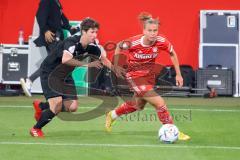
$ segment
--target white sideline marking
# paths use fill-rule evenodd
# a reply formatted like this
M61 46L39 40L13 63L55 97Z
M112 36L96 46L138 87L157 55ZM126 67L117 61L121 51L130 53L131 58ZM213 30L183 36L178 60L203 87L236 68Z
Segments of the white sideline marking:
M189 110L193 111L208 112L240 112L240 108L239 106L239 110L235 109L207 109L191 108L169 108L169 110L174 111L191 111ZM7 106L0 105L0 108L34 108L31 106L19 106L5 105ZM81 107L81 106L77 109L92 109L95 107ZM147 109L143 109L146 110L155 110L151 108L145 108Z
M42 143L38 142L34 143L30 142L0 142L0 145L37 145L56 146L77 146L82 147L80 146L97 147L109 147L122 148L127 147L132 148L137 147L156 148L165 148L184 149L217 149L234 150L240 150L240 147L222 146L211 146L191 145L184 145L166 144L153 145L149 144L100 144L76 143Z
M190 111L188 110L194 111L209 112L240 112L240 108L239 110L235 109L236 110L233 109L231 110L227 109L204 109L190 108L189 109L185 108L181 109L182 108L171 108L168 110L172 110L175 111L173 110L178 111Z
M1 105L0 108L33 108L33 106L20 106L6 105Z

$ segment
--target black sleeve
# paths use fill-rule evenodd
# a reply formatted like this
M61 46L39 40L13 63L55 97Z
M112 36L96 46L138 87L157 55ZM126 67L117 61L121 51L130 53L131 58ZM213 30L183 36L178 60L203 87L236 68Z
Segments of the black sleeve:
M40 32L45 33L48 29L49 31L49 26L47 26L47 20L49 15L50 9L50 0L40 0L39 6L37 12L36 17L39 25L40 31Z
M72 36L74 37L70 37L64 40L64 45L63 49L68 51L69 52L74 55L76 44L78 41L78 37L76 36Z
M71 27L69 23L69 22L68 18L63 14L65 13L62 13L62 18L61 16L63 24L62 26L65 30L66 29L70 31Z

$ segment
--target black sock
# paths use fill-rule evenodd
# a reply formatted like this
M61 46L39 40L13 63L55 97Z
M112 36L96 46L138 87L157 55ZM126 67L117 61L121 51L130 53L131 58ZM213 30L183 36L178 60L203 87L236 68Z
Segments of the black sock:
M40 104L39 105L42 111L46 109L49 109L49 103L47 102L40 102Z
M41 129L43 127L52 120L53 117L54 119L55 115L50 109L45 109L47 110L44 110L39 120L34 127L36 129Z
M66 108L63 103L62 106L61 112L67 112Z

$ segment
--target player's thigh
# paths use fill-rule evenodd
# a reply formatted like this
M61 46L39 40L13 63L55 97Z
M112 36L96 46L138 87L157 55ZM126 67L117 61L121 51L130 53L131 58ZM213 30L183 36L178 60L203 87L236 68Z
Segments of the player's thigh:
M56 97L53 97L48 99L49 104L50 108L51 111L56 114L60 112L62 107L62 97L60 96Z

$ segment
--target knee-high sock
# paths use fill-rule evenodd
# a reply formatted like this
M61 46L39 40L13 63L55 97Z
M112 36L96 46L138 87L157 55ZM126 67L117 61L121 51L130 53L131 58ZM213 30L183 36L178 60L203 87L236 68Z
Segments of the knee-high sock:
M131 113L136 111L137 109L135 102L127 101L129 102L126 102L122 104L117 108L116 107L115 111L117 115L118 116L122 116L120 115Z
M54 119L55 115L50 109L45 109L47 110L44 110L39 120L34 127L34 128L39 129L40 129L50 122L52 119L53 117Z
M173 124L173 120L170 114L169 113L166 105L159 107L156 109L158 117L162 124Z
M40 102L40 104L39 105L42 111L46 109L49 109L49 103L47 102Z

